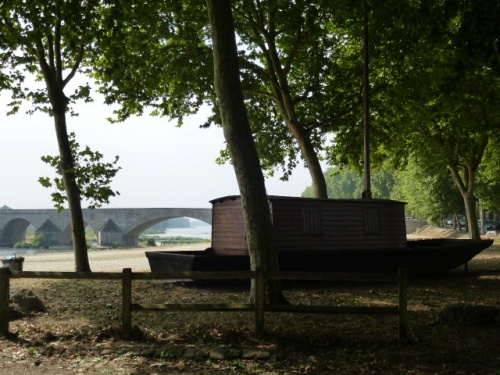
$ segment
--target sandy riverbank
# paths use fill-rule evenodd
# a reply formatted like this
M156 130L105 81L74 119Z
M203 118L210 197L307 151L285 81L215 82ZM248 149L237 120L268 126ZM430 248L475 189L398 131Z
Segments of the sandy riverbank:
M198 250L208 248L210 243L202 243L198 244L193 244L177 246L148 247L124 249L96 250L89 251L89 260L92 271L97 272L120 272L125 268L131 268L133 272L146 272L150 271L149 264L145 252L159 250ZM51 253L28 255L24 255L23 271L42 271L69 272L74 271L74 256L72 251L67 252Z

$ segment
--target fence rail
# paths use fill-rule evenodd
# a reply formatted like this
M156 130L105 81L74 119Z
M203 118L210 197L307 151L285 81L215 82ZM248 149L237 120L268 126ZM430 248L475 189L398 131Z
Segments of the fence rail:
M244 272L201 272L149 273L134 273L128 268L121 273L45 272L21 271L13 271L8 268L0 268L0 335L7 335L9 331L9 309L10 279L22 278L86 280L122 280L122 336L126 339L131 337L133 311L248 311L255 313L255 328L257 337L261 337L264 332L264 312L285 312L306 313L341 314L399 315L399 332L398 336L400 344L405 345L407 340L408 319L407 314L407 269L400 269L397 274L367 273L336 273L314 272L264 272L259 270ZM265 303L265 281L274 279L289 280L363 281L374 282L393 282L398 284L398 306L347 306L313 305L269 304ZM234 280L255 279L255 303L206 304L138 304L132 302L132 280L154 281L163 280L184 280L182 279L199 280Z

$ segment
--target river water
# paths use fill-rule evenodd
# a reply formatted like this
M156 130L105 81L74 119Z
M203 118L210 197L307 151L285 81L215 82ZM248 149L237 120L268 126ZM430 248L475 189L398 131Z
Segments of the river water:
M67 248L65 249L24 249L4 248L0 248L0 260L7 257L28 255L44 253L50 253L67 252L72 250Z
M162 237L174 237L178 236L187 237L194 237L207 239L211 239L211 231L212 227L208 225L204 226L188 228L167 228L164 234L160 235Z

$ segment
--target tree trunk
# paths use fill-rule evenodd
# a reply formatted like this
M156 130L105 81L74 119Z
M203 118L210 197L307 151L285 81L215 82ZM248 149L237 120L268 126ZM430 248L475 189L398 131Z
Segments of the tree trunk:
M295 112L295 107L291 98L290 90L285 77L280 82L280 86L274 96L276 101L281 100L282 102L278 104L278 108L283 116L288 129L298 143L302 156L305 161L311 177L315 197L318 198L328 199L328 193L326 180L319 160L317 152L314 148L308 133L300 123ZM284 85L282 81L285 81Z
M239 187L244 211L248 246L249 250L252 270L259 268L263 270L278 269L274 232L264 179L245 108L239 74L239 68L230 0L206 0L212 33L215 81L215 88L219 105L224 135L227 142ZM281 283L277 282L266 283L266 297L269 302L280 302L284 300L281 289ZM254 283L252 283L250 299L254 297Z
M326 181L317 153L312 144L307 133L306 132L296 119L292 121L287 121L288 128L291 131L300 147L301 153L305 161L311 177L314 193L316 198L328 199L328 193Z
M81 205L81 196L79 188L76 181L74 170L74 162L67 131L66 118L67 99L62 91L57 89L55 82L49 82L48 85L53 85L48 89L53 111L56 134L59 148L60 162L60 169L64 183L70 213L72 233L72 237L75 259L75 272L91 272L88 256L85 232L85 227Z
M475 197L473 193L468 192L467 194L463 195L465 206L468 229L470 234L471 239L480 239L480 232L477 218L476 207L476 201Z
M477 219L476 208L476 202L474 194L475 178L475 170L472 168L464 168L464 177L461 176L456 168L450 167L454 179L458 187L463 199L466 215L466 223L471 239L480 239L480 233Z
M65 187L71 219L72 237L75 259L75 272L91 272L88 257L85 232L85 227L81 205L81 198L79 189L77 185L73 171L74 163L67 132L65 111L54 111L54 118L60 156L60 167Z
M457 164L449 163L448 166L463 198L466 212L466 217L471 239L480 239L480 232L477 218L476 205L476 201L474 193L475 187L475 180L476 174L484 154L486 148L489 142L489 134L482 134L475 144L475 148L473 156L461 164ZM461 166L463 175L461 177L458 167Z
M274 100L285 122L288 129L295 139L300 149L311 177L315 197L319 198L328 199L328 194L327 185L317 153L313 146L309 135L298 119L295 109L295 105L293 101L286 73L283 70L280 58L274 40L268 40L267 63L267 70L270 77L273 77L271 84L271 88Z

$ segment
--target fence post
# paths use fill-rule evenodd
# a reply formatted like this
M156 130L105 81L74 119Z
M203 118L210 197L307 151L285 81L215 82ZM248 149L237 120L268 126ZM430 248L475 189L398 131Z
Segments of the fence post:
M264 315L265 293L265 287L264 274L262 269L258 268L255 271L255 322L256 334L257 338L262 338L264 334Z
M10 269L6 267L2 267L0 270L0 335L6 336L9 332L9 303L10 295L9 291L10 287Z
M407 284L408 277L406 268L402 268L398 270L399 281L398 282L399 306L399 342L401 346L405 346L407 342L408 332L408 322L407 299L407 290L408 282Z
M125 339L130 339L131 336L132 326L131 305L132 301L132 272L131 268L124 268L122 275L122 337Z

